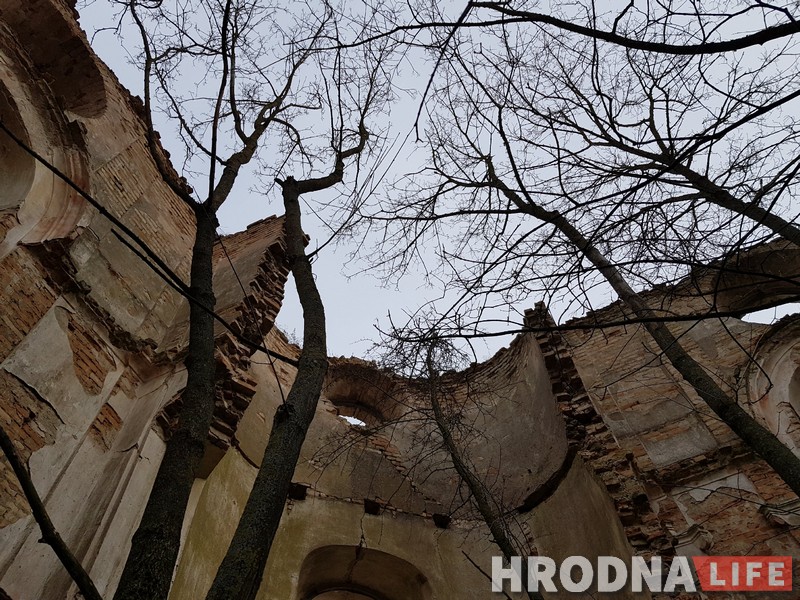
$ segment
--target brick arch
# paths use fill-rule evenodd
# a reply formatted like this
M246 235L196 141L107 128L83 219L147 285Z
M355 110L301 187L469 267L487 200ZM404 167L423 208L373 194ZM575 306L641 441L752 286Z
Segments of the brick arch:
M13 136L32 149L83 189L89 189L89 175L83 129L76 123L69 123L51 90L7 27L0 25L0 114ZM9 255L19 244L37 244L50 240L68 238L75 234L86 213L87 204L70 186L37 160L9 135L0 131L0 153L10 162L2 167L4 189L0 194L0 212L5 225L0 233L0 260Z
M0 131L0 181L4 182L0 190L0 211L5 209L18 207L27 195L34 178L36 167L34 159L22 149L4 132ZM0 80L0 119L17 137L29 144L30 140L18 107L6 86Z
M65 109L84 117L96 117L104 112L107 102L104 81L83 33L69 13L72 9L65 6L57 0L6 0L0 10L2 17L11 28L39 71L44 75L54 93L62 102ZM42 43L42 39L47 39L47 43Z
M362 421L369 426L377 426L397 418L405 411L395 396L396 386L394 380L370 364L362 361L332 361L324 389L324 396L333 405L340 416L353 417Z
M432 590L427 578L416 566L392 554L359 546L330 545L318 548L309 553L304 560L299 575L297 600L432 600Z

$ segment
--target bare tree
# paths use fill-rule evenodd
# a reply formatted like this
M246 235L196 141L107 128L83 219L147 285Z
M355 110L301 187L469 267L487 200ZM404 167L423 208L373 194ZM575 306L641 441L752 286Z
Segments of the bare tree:
M291 103L288 99L298 69L309 57L311 47L294 48L287 57L289 66L282 86L258 105L255 98L239 99L241 79L235 65L249 26L248 20L256 17L254 6L229 0L223 5L209 4L206 8L209 19L206 30L193 31L185 24L186 13L170 12L167 5L157 4L151 7L132 1L127 7L141 34L144 58L144 111L151 154L166 183L192 207L196 220L196 230L191 263L190 288L194 297L205 307L213 310L215 300L212 282L212 255L217 225L216 212L227 199L242 167L252 158L268 127L283 119ZM187 383L182 395L177 427L170 437L141 521L132 541L132 546L115 597L119 600L167 597L179 548L181 526L191 487L204 452L206 440L213 416L215 398L214 323L209 313L193 303L190 309L189 342L186 359ZM173 171L159 143L153 127L152 108L155 93L154 86L163 93L181 124L181 130L208 159L207 196L201 200L194 199L190 188ZM201 127L209 129L205 140L199 137L197 125L189 122L184 110L184 101L173 93L169 85L182 60L196 55L205 56L219 79L218 91L213 99L211 116ZM219 154L219 137L224 124L223 115L231 115L239 148L224 160ZM147 24L164 24L175 29L150 31Z
M532 554L527 540L521 538L517 517L519 506L509 504L509 490L504 489L504 474L502 461L492 461L492 466L480 468L473 460L470 449L483 443L499 443L486 430L486 426L496 418L490 405L502 402L505 394L513 391L515 383L498 386L496 380L489 383L476 381L465 368L470 364L470 356L456 347L452 340L439 338L431 331L421 340L405 340L402 332L396 331L386 343L374 346L381 367L403 378L398 388L390 393L392 402L405 408L402 414L391 422L380 421L376 429L401 427L411 435L413 452L405 458L405 465L411 465L405 476L418 483L431 477L454 473L456 482L454 502L449 508L449 513L463 519L474 519L486 526L493 542L506 559ZM527 573L520 573L524 590L532 600L542 600L539 592L527 590ZM534 492L547 498L546 484ZM499 473L494 478L487 475L487 469Z
M357 52L358 65L340 52L318 54L320 39L336 39L338 29L329 6L301 5L295 11L281 10L259 2L228 0L222 3L198 0L189 4L145 3L131 0L125 6L140 33L144 75L144 111L151 154L165 182L192 208L196 219L196 236L192 255L190 291L196 301L191 304L186 387L182 395L178 423L169 441L115 596L116 600L167 598L179 547L181 525L193 480L202 457L214 409L214 351L212 265L218 211L230 196L241 171L266 144L275 151L270 162L260 165L269 174L295 167L312 176L320 163L332 155L334 167L325 177L277 180L283 190L287 213L286 230L289 258L306 316L306 345L291 395L277 416L259 480L239 531L265 531L258 554L242 556L243 545L236 539L211 596L238 597L255 594L282 508L300 447L313 414L325 370L324 315L305 254L298 199L302 193L330 188L343 180L346 161L363 153L368 137L365 122L368 113L379 111L386 97L386 87L376 79L378 58L371 49ZM207 190L200 199L172 167L154 129L152 115L157 105L175 124L184 146L184 169L188 177L195 176ZM310 112L328 112L329 135L310 135ZM186 86L199 67L200 80L195 89Z
M425 363L430 404L435 422L445 448L456 472L468 488L475 506L492 535L492 539L509 562L512 557L527 554L512 541L505 520L510 512L494 498L485 484L470 466L461 448L454 438L450 421L440 401L441 384L439 380L442 361L455 351L450 343L439 341L433 338L425 350ZM521 575L523 588L531 600L544 600L540 592L529 589L527 573L524 569Z
M481 28L480 38L471 37L471 28L459 28L434 54L438 70L425 105L429 118L426 136L431 164L410 178L395 192L393 203L380 205L366 218L383 226L384 266L391 271L402 269L424 244L436 244L439 269L448 271L449 305L430 311L429 324L408 336L419 341L447 326L452 335L482 335L503 307L511 315L514 303L532 294L562 294L588 308L587 291L599 285L617 295L634 321L641 322L668 360L714 412L774 468L794 492L800 494L800 460L738 404L734 390L698 364L682 347L678 336L659 320L669 309L652 309L635 289L675 281L714 258L725 257L744 245L780 236L799 241L794 215L783 216L796 191L798 123L782 109L798 97L799 74L785 47L765 54L752 66L736 58L659 56L621 48L600 50L597 41L542 35L541 31L515 22ZM715 268L735 268L722 261Z
M281 517L293 475L307 431L313 419L327 369L327 358L324 308L313 277L310 261L304 250L305 240L300 218L300 196L328 189L341 182L344 174L345 161L364 152L369 135L364 120L375 97L367 93L358 127L356 144L351 147L337 150L334 168L324 177L296 180L292 177L276 180L282 189L286 213L286 234L289 260L304 314L304 329L303 348L295 381L285 402L277 410L259 471L233 539L207 596L207 600L225 600L232 597L253 600L259 590L267 560Z
M432 316L430 326L411 333L415 342L430 343L446 325L452 335L483 334L490 308L509 307L530 294L558 290L587 306L586 291L606 281L699 396L800 494L800 462L739 405L729 389L694 361L663 321L668 316L644 303L636 288L672 281L713 257L724 257L746 244L780 235L799 244L800 232L785 206L794 196L798 169L797 122L787 110L800 95L798 75L789 58L798 26L791 7L756 2L686 14L669 1L640 12L632 3L620 11L599 13L594 3L572 4L558 17L503 3L470 1L458 21L439 20L437 6L421 6L420 21L378 31L365 25L352 45L365 50L358 69L342 61L344 47L330 6L285 12L251 1L169 3L129 0L123 3L141 36L145 79L144 112L151 155L165 182L190 206L197 221L190 280L191 307L186 386L177 429L172 433L115 598L121 599L166 598L178 551L181 524L214 410L214 362L212 256L219 208L228 200L242 171L268 143L278 157L265 168L280 186L286 207L289 256L306 317L305 347L295 388L277 414L254 492L208 598L255 597L299 450L313 414L325 368L324 313L304 249L298 198L342 183L346 161L359 158L368 140L365 118L388 95L380 83L382 54L372 44L400 33L433 29L435 68L428 90L430 164L405 190L367 216L370 223L386 224L383 267L408 269L421 244L433 241L453 289L451 308ZM435 390L430 403L443 444L491 530L498 512L455 445ZM152 123L156 104L174 121L185 150L183 178L172 167ZM327 106L331 131L322 144L308 132L308 113ZM768 43L782 44L753 64L719 55ZM728 36L739 22L757 15L762 20L756 33ZM187 89L187 63L201 64L200 83ZM426 376L434 391L438 382L429 359ZM368 63L373 66L364 79L351 74ZM320 57L322 43L340 50ZM303 170L297 179L281 176L292 169ZM481 31L482 41L468 38L472 30ZM198 195L186 181L201 181ZM500 538L504 554L516 550Z

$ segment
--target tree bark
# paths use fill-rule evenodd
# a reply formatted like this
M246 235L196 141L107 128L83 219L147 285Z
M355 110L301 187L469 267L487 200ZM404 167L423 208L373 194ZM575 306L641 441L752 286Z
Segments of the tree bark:
M165 600L168 595L180 545L181 529L188 500L204 450L214 410L215 361L214 318L211 312L191 303L190 308L188 353L185 362L187 370L187 383L181 398L182 404L178 424L167 443L165 452L139 526L133 537L131 549L114 600ZM191 262L191 294L208 309L213 310L215 303L212 282L212 260L217 222L216 216L198 204L195 211L197 222Z
M315 283L310 262L305 253L305 239L301 226L299 199L301 188L293 178L288 178L281 183L286 213L285 230L288 257L303 311L304 321L304 342L295 381L285 403L278 407L258 474L228 551L218 571L206 600L253 600L257 594L273 541L279 525L294 472L307 431L314 416L327 369L327 357L324 308Z
M454 440L439 401L436 388L437 376L429 353L427 359L427 363L429 382L429 397L436 424L455 470L467 486L471 494L479 513L489 529L495 543L507 560L520 554L507 534L500 511L493 508L494 502L483 483L466 463L457 444ZM538 592L528 590L528 575L524 560L521 576L523 588L531 600L544 600L543 596Z
M492 185L498 189L519 208L537 219L552 224L599 270L625 304L642 320L645 327L669 361L718 417L724 422L755 452L766 461L793 491L800 497L800 459L772 433L759 423L732 398L717 383L687 352L665 324L658 322L657 316L628 284L618 269L575 227L560 213L545 209L529 199L524 199L496 176L493 167L489 164L489 179Z

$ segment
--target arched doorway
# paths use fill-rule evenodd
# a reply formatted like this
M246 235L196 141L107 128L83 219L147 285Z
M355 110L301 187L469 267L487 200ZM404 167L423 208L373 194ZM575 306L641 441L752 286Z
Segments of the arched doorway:
M382 551L357 546L331 545L315 549L304 559L300 572L298 584L298 600L430 600L432 596L430 585L427 578L418 568L407 561Z
M334 591L324 592L314 597L314 600L375 600L374 596L366 595L356 592L337 590L339 591Z

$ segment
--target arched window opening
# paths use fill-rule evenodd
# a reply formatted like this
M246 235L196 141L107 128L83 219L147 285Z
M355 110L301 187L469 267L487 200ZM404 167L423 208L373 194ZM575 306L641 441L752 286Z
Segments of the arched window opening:
M385 422L385 418L377 408L361 401L357 398L337 398L331 399L331 402L336 408L338 416L353 426L360 427L375 427Z
M773 324L780 320L784 316L800 313L800 303L789 303L748 313L742 316L741 320L748 323L761 324Z
M66 238L78 233L80 224L88 205L72 188L40 164L4 131L0 131L0 209L3 233L0 237L0 259L10 254L19 244L38 244L49 240ZM44 155L46 159L79 186L88 189L90 184L82 130L78 127L70 127L49 88L39 82L23 63L4 63L7 76L0 84L0 117L18 140Z
M333 364L329 370L328 379L324 388L324 398L333 405L338 416L354 426L372 429L378 428L397 419L405 410L394 394L394 381L368 363L351 359Z
M15 209L21 205L27 195L35 176L35 160L4 132L0 130L0 180L3 184L0 188L0 211ZM26 143L31 143L19 112L7 88L0 82L0 117L3 123L19 138Z
M367 426L365 421L361 420L354 416L350 416L342 414L338 416L349 424L355 427L365 427Z

